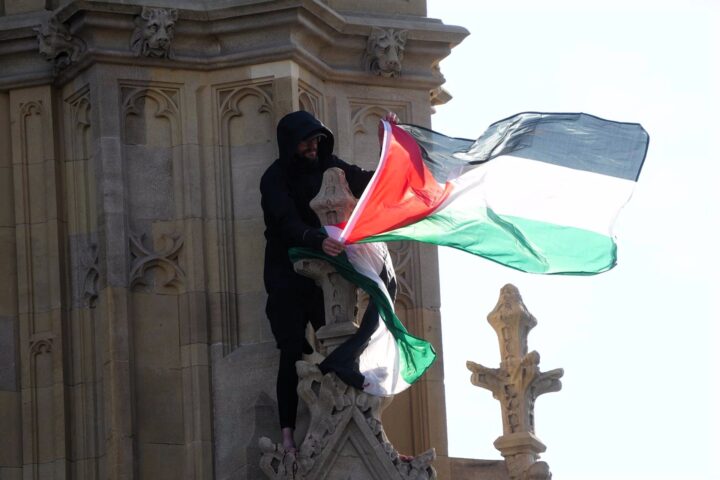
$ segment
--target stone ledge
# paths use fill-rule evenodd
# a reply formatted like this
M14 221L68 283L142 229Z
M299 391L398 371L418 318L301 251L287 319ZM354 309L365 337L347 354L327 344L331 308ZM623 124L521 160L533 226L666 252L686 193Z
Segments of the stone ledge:
M258 2L213 10L179 9L172 46L172 58L137 57L130 47L130 39L135 26L134 20L142 11L141 5L80 1L72 2L55 11L54 18L65 26L73 37L81 40L87 46L68 67L58 72L38 54L38 43L34 29L49 19L49 11L0 18L0 59L5 66L0 73L0 89L54 82L61 85L71 80L81 71L98 62L159 67L207 70L290 59L330 80L341 82L399 86L399 79L374 76L363 69L362 56L372 27L384 26L408 30L402 76L403 88L436 88L445 81L435 66L469 33L464 28L445 25L438 20L409 16L381 16L342 15L321 2L310 0L288 0L272 2ZM189 2L180 2L181 6L189 6Z

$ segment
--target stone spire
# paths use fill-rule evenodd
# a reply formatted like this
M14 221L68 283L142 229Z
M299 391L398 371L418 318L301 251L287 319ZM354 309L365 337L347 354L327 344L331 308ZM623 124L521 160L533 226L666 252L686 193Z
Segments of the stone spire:
M552 476L546 463L537 461L540 453L545 451L546 447L534 434L534 404L537 397L545 393L560 391L563 369L557 369L546 372L539 371L540 355L534 351L528 353L527 338L530 330L536 326L537 321L528 311L516 287L510 284L502 288L496 308L488 315L488 320L498 335L501 357L500 368L493 369L468 361L467 366L472 373L471 381L474 385L490 390L495 398L501 402L503 422L503 435L493 443L505 458L510 480L549 480Z

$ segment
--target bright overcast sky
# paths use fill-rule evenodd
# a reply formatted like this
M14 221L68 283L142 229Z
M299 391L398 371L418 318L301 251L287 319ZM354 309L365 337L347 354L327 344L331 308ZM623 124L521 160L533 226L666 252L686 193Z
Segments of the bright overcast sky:
M720 136L720 0L675 2L627 0L579 1L490 1L428 0L428 16L467 28L472 34L440 65L453 99L433 116L433 128L448 135L477 138L489 124L521 111L584 112L612 120L641 123L651 136L648 155L634 195L617 221L618 267L595 277L559 277L522 274L465 253L440 249L445 370L451 456L500 459L492 443L502 432L499 404L489 392L470 385L466 359L497 368L500 357L495 333L486 321L504 283L515 283L539 324L530 334L529 348L541 354L541 371L564 367L563 391L540 396L536 404L536 435L548 446L544 458L558 480L718 480L717 454L720 450L720 351L718 257L720 221L720 156L715 143Z

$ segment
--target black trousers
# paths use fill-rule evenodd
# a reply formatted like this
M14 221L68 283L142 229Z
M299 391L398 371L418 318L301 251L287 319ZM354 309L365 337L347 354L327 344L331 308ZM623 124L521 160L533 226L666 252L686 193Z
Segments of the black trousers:
M346 384L360 390L364 387L365 378L359 369L359 357L367 346L372 335L377 328L380 321L377 308L371 299L364 314L358 330L348 339L334 350L319 366L323 374L333 372ZM387 271L383 270L380 275L386 286L393 302L396 296L397 284L394 276L389 276Z
M266 311L277 346L280 350L280 358L276 388L280 424L281 428L295 428L298 401L297 388L298 380L295 363L301 359L303 354L310 354L313 350L307 341L305 335L306 327L309 321L317 331L324 323L324 305L322 291L316 286L312 280L303 278L290 288L271 292L268 296Z
M301 359L303 354L310 354L313 350L305 338L305 328L309 321L317 331L324 323L324 304L321 290L313 285L314 290L287 292L281 299L270 295L268 299L267 311L280 351L280 358L276 389L280 424L281 428L295 428L298 402L297 388L298 378L295 363ZM365 378L359 370L359 357L367 345L380 320L376 306L371 300L362 318L359 329L347 340L333 351L319 366L322 373L334 372L344 383L362 391ZM395 277L384 270L380 275L385 284L394 302L397 288ZM281 318L278 314L284 314Z

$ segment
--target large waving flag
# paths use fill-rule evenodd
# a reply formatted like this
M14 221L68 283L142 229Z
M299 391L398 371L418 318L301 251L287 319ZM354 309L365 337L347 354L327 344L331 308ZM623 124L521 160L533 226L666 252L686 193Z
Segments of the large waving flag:
M385 130L380 162L374 175L339 237L345 243L403 240L414 240L458 248L519 270L536 273L596 274L611 269L616 263L616 246L612 233L614 220L631 195L647 153L648 135L639 124L612 122L586 114L522 113L492 124L476 141L448 137L417 126L384 124Z

